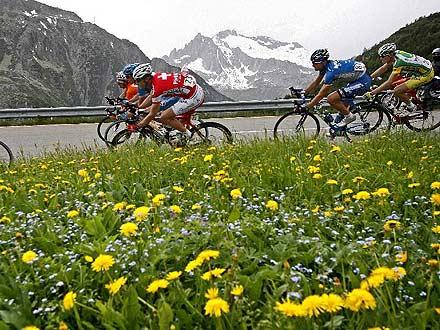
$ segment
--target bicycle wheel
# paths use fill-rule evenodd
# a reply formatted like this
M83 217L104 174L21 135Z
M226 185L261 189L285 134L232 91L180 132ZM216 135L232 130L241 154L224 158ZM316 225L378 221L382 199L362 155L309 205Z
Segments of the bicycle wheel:
M107 145L111 144L113 140L117 133L121 131L122 129L126 128L125 121L121 121L117 120L110 124L105 130L104 137L104 141Z
M212 145L220 145L232 143L233 139L232 134L228 128L223 125L219 123L213 122L202 122L196 127L190 130L192 134L189 141L189 145L197 145L201 144Z
M383 121L384 113L385 112L381 105L377 104L365 103L360 103L356 105L356 109L351 112L356 115L356 120L347 126L347 133L358 136L367 134L372 132L380 128L387 130L389 130L391 126L391 121Z
M274 129L274 138L289 138L304 137L313 139L317 137L320 131L320 124L318 118L313 114L307 112L298 114L297 112L291 112L282 116L276 123Z
M116 119L116 117L110 116L106 116L100 120L98 124L97 129L98 136L102 141L107 142L105 136L106 129L107 129L109 125L113 123Z
M432 103L428 104L427 109L419 110L409 114L405 121L405 125L410 129L419 132L424 131L428 131L433 130L440 126L440 101L434 100Z
M149 139L154 140L154 136L152 135L153 133L148 130L144 129L139 131L134 132L127 129L122 129L124 130L119 131L113 138L109 146L113 147L117 147L123 144L126 145L130 145L137 144L141 142L144 142Z
M13 156L12 152L8 146L4 143L0 141L0 164L7 165L9 165L13 160Z

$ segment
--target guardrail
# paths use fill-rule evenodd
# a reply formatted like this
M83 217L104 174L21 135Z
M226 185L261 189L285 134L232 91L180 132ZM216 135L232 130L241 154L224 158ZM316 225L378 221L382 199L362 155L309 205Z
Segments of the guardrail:
M110 106L95 106L93 107L69 107L47 108L29 108L7 109L0 109L0 119L16 119L39 118L64 117L88 117L104 115L105 114L104 110ZM203 113L239 112L244 111L281 110L288 110L293 108L292 102L297 99L281 100L253 101L223 102L208 102L203 104L196 112Z

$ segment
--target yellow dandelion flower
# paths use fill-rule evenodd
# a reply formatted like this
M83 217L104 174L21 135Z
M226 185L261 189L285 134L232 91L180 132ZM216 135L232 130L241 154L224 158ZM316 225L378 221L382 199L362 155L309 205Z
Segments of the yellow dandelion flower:
M374 297L369 291L362 289L354 289L347 295L344 303L345 307L355 312L359 311L361 309L376 309L376 302Z
M395 258L396 262L405 263L406 263L408 258L408 254L407 251L403 251L399 253L398 253Z
M324 301L321 297L321 296L316 295L312 295L307 297L306 297L302 303L303 304L301 304L307 316L311 317L313 316L317 316L325 310L325 306Z
M230 195L233 199L237 199L242 197L242 193L240 189L241 188L237 188L232 190L231 189Z
M320 209L320 206L318 205L316 206L312 209L311 210L312 213L318 213Z
M312 174L317 173L321 172L320 171L320 168L318 167L316 167L312 165L310 166L308 166L308 172Z
M178 186L173 186L173 190L178 193L180 193L184 191L184 189L182 187Z
M64 321L61 321L59 325L58 330L69 330L68 326L67 325Z
M380 274L376 274L368 277L365 280L361 281L360 288L363 289L368 290L371 288L376 288L380 286L384 283L385 279L384 275Z
M222 313L228 313L229 311L229 306L227 302L221 298L219 298L209 299L205 306L205 315L220 317Z
M138 231L138 227L135 223L129 222L125 223L120 226L120 233L125 236L128 237L136 235L137 231Z
M210 281L212 279L212 275L211 271L207 271L209 272L205 272L203 275L199 276L202 277L200 278L206 281Z
M29 325L24 327L23 326L22 330L39 330L41 329L36 326L32 325Z
M352 179L352 182L357 183L361 183L366 180L364 179L366 178L364 178L360 176L356 176L356 177Z
M394 165L393 164L393 160L392 162L391 160L386 163L388 166Z
M328 179L326 183L329 185L336 185L339 183L337 181L333 179Z
M353 190L348 188L343 190L342 189L342 194L345 195L352 194L353 192Z
M85 169L81 169L79 170L78 171L78 175L84 178L88 176L88 171Z
M194 210L199 210L203 207L199 204L197 203L193 205L192 205L191 209Z
M171 281L177 279L181 276L182 272L183 271L175 271L168 273L166 276L166 280Z
M389 232L393 230L397 230L400 229L401 225L402 224L398 221L394 220L388 220L384 225L384 230L387 232Z
M315 173L312 177L313 179L317 179L317 180L322 178L322 175L319 173Z
M289 160L290 160L291 163L295 161L296 159L296 157L295 156L291 156Z
M411 171L407 174L406 178L408 179L412 179L414 177L414 173L415 172Z
M390 195L390 193L388 189L389 188L381 188L377 189L374 193L373 191L372 195L382 197L386 197Z
M220 253L219 251L215 250L205 250L201 252L200 252L196 259L198 259L203 263L204 261L208 261L211 259L215 259L219 257Z
M270 210L273 211L279 210L278 209L278 204L277 202L273 200L269 200L268 202L267 200L265 207Z
M313 159L314 161L318 162L322 161L322 159L320 155L321 154L318 154L314 156Z
M213 154L207 154L208 155L205 155L203 160L205 161L203 162L208 162L212 161L213 157Z
M151 293L155 293L161 288L165 289L166 288L168 287L169 283L167 280L163 279L153 281L149 286L148 285L147 292Z
M236 286L232 289L230 293L235 296L239 296L243 294L244 288L242 285L238 285Z
M116 203L113 207L113 211L119 211L124 210L127 203L125 202L120 202Z
M67 218L74 218L79 216L79 211L75 210L72 210L67 213Z
M218 292L219 292L218 288L214 288L216 287L212 288L209 288L205 294L204 296L208 299L214 299L218 297Z
M203 264L203 260L197 258L197 259L190 261L185 268L185 272L191 272L195 269L202 265Z
M36 260L38 256L35 252L30 250L30 251L25 252L22 256L22 258L21 258L24 263L30 264Z
M221 278L221 275L224 273L226 269L222 268L214 268L211 272L212 276L219 278Z
M92 264L92 267L93 271L97 272L104 271L108 271L113 264L115 263L114 258L110 255L100 254L94 261Z
M155 195L152 199L153 206L160 206L162 204L166 197L164 194L159 194Z
M395 267L392 269L393 273L393 274L390 279L394 280L395 281L402 279L405 275L406 277L406 270L404 268L400 267Z
M342 149L338 146L334 145L332 145L332 147L330 151L331 153L340 152L341 150Z
M181 208L177 205L173 205L171 206L170 207L170 211L174 213L175 214L180 214L182 212Z
M434 193L436 194L432 194L430 200L432 204L436 206L440 206L440 194L438 193Z
M281 302L283 303L277 302L276 303L276 307L275 305L274 309L282 313L287 316L294 317L305 317L307 314L302 305L291 302L290 299L286 299L288 300Z
M440 189L440 182L436 181L434 182L432 182L430 186L432 190Z
M415 182L415 183L408 184L409 189L410 188L414 188L420 186L420 183Z
M359 192L352 197L356 199L357 200L366 200L370 198L370 193L366 191L361 191Z
M105 286L109 291L111 295L113 295L117 293L123 285L125 285L127 279L124 277L123 277L118 278L118 279L107 284Z
M435 259L429 259L427 262L427 263L430 267L434 267L433 268L438 266L439 265L439 261Z
M137 208L133 211L133 215L136 221L141 221L146 219L147 218L150 211L150 208L146 206L142 206Z
M86 261L90 263L93 262L94 259L92 259L94 258L88 255L87 255L84 257Z
M344 206L340 205L341 206L337 206L332 209L337 212L342 212L345 208Z
M66 311L67 311L71 310L74 306L77 295L77 294L72 291L70 291L64 296L63 301L63 306Z
M342 309L344 305L344 301L343 298L336 294L328 294L330 295L325 294L321 295L321 298L324 311L331 313L333 313L337 312Z

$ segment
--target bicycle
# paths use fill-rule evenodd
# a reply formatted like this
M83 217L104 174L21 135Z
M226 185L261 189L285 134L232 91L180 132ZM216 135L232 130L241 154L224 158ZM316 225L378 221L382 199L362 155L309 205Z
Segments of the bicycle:
M5 165L7 166L11 164L14 158L11 150L10 149L4 142L0 141L0 164Z
M390 121L390 128L399 125L404 125L410 129L417 132L434 130L440 126L440 78L435 77L431 82L416 89L408 92L412 99L413 103L417 106L416 110L404 116L399 114L398 110L402 102L394 95L392 91L388 91L376 94L382 104L389 121ZM409 78L405 78L395 82L399 84L405 82Z
M289 89L293 97L298 99L293 101L294 105L294 110L285 114L279 118L274 127L274 138L287 137L307 136L311 138L315 138L320 134L321 126L319 118L329 126L329 134L332 139L338 136L345 137L349 142L353 141L348 135L365 135L377 129L381 123L383 119L384 112L380 110L380 105L376 104L363 102L356 104L350 99L343 99L343 102L350 104L352 114L357 114L357 119L353 122L342 128L336 125L342 120L342 116L338 115L335 118L328 110L320 111L323 105L322 102L312 109L303 108L302 105L306 102L303 90L290 87ZM371 111L374 109L378 111Z
M142 128L138 128L135 123L138 122L143 114L138 112L135 117L125 120L127 127L116 134L111 143L112 148L130 141L136 143L143 141L150 140L157 144L168 144L174 147L181 147L189 145L193 146L198 145L216 145L229 144L233 142L232 132L225 126L216 122L202 122L196 123L192 120L195 110L193 110L181 115L176 116L191 132L191 137L187 140L182 138L182 133L180 139L174 137L178 137L180 132L171 127L162 124L156 121Z
M107 113L105 117L98 122L97 131L98 137L108 145L112 141L108 139L108 134L111 132L115 132L121 127L117 126L113 126L113 131L108 128L120 119L125 117L127 115L127 111L136 111L137 107L132 103L130 103L123 99L117 98L105 97L105 98L107 102L111 107L106 108L105 110Z

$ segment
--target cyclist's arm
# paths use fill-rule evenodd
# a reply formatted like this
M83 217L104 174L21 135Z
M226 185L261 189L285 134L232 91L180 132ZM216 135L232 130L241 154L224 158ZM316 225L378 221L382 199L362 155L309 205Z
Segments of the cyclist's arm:
M323 73L322 75L321 73L308 87L304 90L305 94L308 94L317 88L321 82L324 77Z
M380 76L388 70L392 64L393 63L386 63L384 64L373 72L371 75L372 80L373 79Z
M144 127L147 125L156 117L157 113L159 113L160 109L160 103L154 103L145 110L148 111L148 115L142 120L138 123L138 126L143 127Z
M393 81L396 79L397 73L393 72L394 73L391 73L388 79L378 87L371 91L372 96L373 95L377 94L382 91L390 89L392 86Z
M329 94L331 87L332 86L328 84L324 84L321 88L317 95L308 103L307 102L306 107L311 108L312 108L318 104L321 100Z
M132 103L133 103L137 101L139 99L139 95L137 94L128 101Z
M138 94L138 107L141 108L146 108L151 105L152 101L151 103L152 95L153 91L149 91L151 92L147 95L149 96L142 96Z
M120 95L119 98L121 99L125 99L126 89L124 89Z

